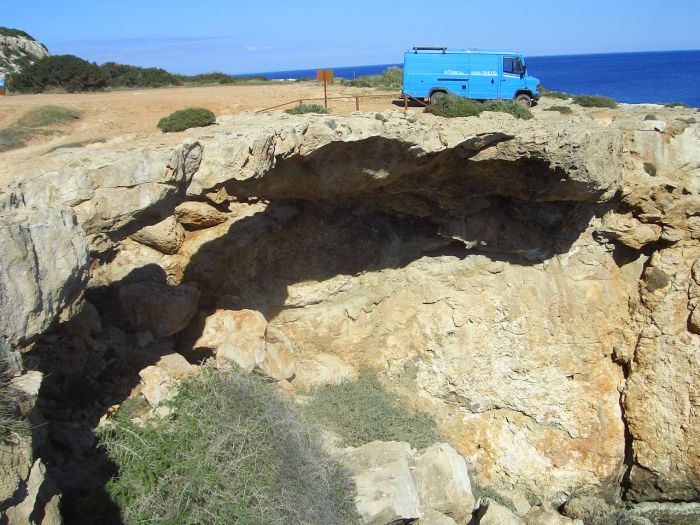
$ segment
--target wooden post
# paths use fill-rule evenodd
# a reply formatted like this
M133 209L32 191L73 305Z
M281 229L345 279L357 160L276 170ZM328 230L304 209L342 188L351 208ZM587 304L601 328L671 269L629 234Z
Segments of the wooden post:
M356 111L358 111L360 110L359 101L359 96L357 96L355 97L356 107Z
M328 109L327 90L327 81L325 77L324 78L324 106L326 110Z
M324 105L325 109L329 109L328 108L327 83L333 80L333 70L317 70L317 81L321 82L322 81L324 85Z
M403 95L404 103L404 112L406 112L408 108L408 98L406 94Z

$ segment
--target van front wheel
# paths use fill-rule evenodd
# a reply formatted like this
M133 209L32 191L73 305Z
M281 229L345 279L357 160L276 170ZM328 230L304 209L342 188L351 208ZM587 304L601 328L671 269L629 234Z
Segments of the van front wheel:
M430 96L430 105L434 105L437 101L446 96L446 93L442 91L434 91Z
M530 108L532 105L532 97L526 94L520 94L515 97L514 101L520 106L524 108Z

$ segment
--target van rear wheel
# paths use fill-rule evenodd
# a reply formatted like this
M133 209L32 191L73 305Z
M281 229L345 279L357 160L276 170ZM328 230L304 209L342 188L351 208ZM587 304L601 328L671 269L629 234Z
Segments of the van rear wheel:
M517 95L514 100L518 105L524 108L530 108L532 105L532 101L533 101L532 97L527 94L522 93L518 95Z
M440 99L446 96L446 93L442 91L434 91L430 96L430 104L433 105Z

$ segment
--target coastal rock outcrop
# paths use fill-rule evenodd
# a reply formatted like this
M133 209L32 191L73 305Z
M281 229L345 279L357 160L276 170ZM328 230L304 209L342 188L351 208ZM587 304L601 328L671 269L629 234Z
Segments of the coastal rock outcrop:
M10 74L18 72L24 67L32 63L37 60L49 55L48 49L25 32L21 31L4 28L0 28L0 48L2 51L0 54L0 77L4 77Z
M135 348L177 350L190 358L232 362L280 382L290 394L356 377L361 366L378 370L395 395L434 416L446 438L487 483L500 490L527 494L541 523L564 519L550 512L572 498L601 497L608 503L694 501L700 492L698 369L700 273L700 131L678 109L655 111L668 125L651 127L633 106L604 121L586 113L563 122L518 120L501 115L449 120L425 115L415 119L393 111L380 120L360 113L344 117L241 114L220 119L218 128L189 131L186 143L173 149L156 142L137 151L91 150L92 158L69 163L62 153L47 158L37 172L1 196L3 257L44 238L23 224L39 224L48 213L56 241L5 266L28 278L5 280L1 302L6 349L34 354L28 344L79 309L71 305L84 292L101 316L101 333L93 338L70 334L116 360L136 359ZM464 464L449 460L429 475L410 470L411 452L393 452L385 467L394 474L370 480L372 484L402 481L384 492L401 496L367 504L362 515L382 516L371 523L423 519L422 502L446 519L463 520L470 511L466 483L454 482L449 493L432 494L422 481L463 470ZM135 233L163 221L177 230L177 242L166 245ZM369 460L358 451L349 465L360 476L376 476L358 465ZM90 374L90 360L61 374ZM17 308L31 313L27 320L11 317Z

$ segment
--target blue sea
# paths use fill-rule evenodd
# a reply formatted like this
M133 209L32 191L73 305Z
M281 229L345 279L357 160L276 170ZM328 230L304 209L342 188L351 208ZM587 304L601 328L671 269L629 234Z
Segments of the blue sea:
M682 102L700 108L700 50L689 51L673 51L557 56L527 57L528 73L540 79L542 85L551 90L562 91L575 94L589 94L610 96L621 102L635 103L654 102ZM351 79L361 76L381 73L389 67L402 65L392 64L332 68L336 77ZM272 79L282 79L315 78L316 69L258 73Z

